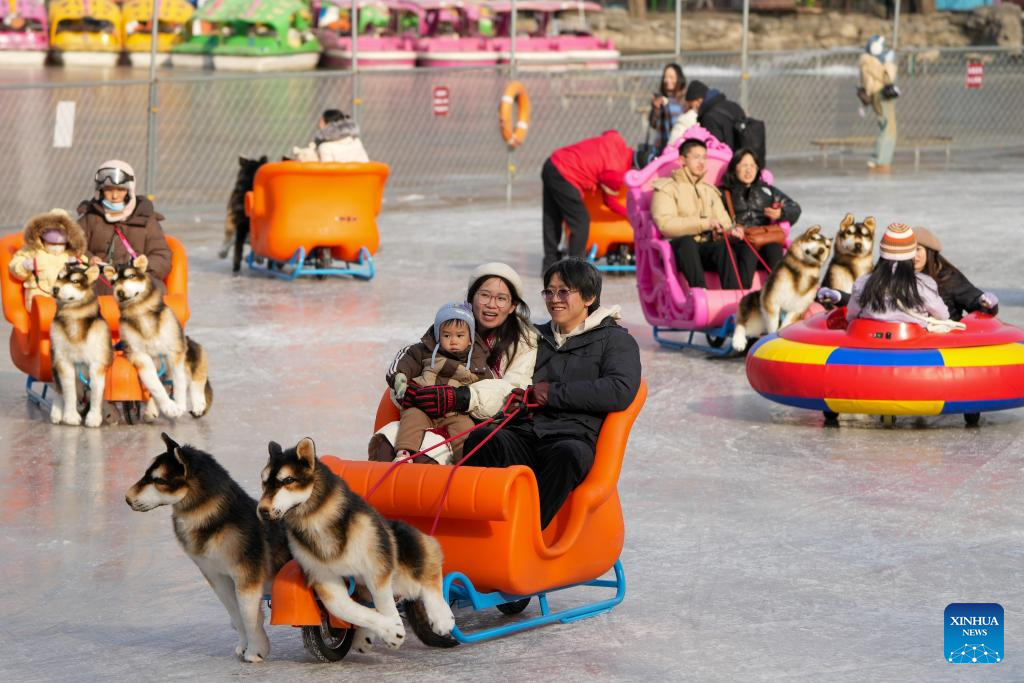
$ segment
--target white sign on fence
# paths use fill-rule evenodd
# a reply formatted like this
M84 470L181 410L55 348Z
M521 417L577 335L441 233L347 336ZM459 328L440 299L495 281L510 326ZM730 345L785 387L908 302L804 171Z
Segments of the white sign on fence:
M57 104L54 130L53 145L54 148L72 148L76 103L73 101L61 101Z

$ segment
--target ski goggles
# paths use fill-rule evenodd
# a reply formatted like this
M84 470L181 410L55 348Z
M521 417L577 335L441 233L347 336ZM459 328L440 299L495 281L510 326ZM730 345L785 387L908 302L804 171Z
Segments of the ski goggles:
M123 186L135 180L134 176L118 168L101 168L95 173L94 180L98 187Z

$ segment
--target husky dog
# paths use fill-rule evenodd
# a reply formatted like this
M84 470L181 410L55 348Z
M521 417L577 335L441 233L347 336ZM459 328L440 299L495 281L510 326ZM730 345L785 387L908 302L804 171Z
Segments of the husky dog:
M247 662L261 662L269 655L270 644L263 626L262 596L269 590L276 573L290 559L284 530L278 522L262 523L257 514L255 502L211 455L186 445L181 447L168 434L162 433L167 450L156 457L143 476L127 491L126 501L133 510L144 511L171 504L174 532L181 546L200 570L228 612L240 640L235 652Z
M157 409L169 418L176 418L189 410L194 417L202 417L209 409L213 396L207 373L207 357L202 347L185 335L172 310L167 307L160 292L146 273L148 258L140 254L131 263L116 268L105 266L104 273L112 287L120 309L120 335L126 346L127 357L138 370L140 379L152 397L144 413L147 420L157 417ZM171 400L159 377L155 363L161 356L165 357L172 377L174 400Z
M106 375L113 359L110 330L100 313L99 301L93 290L93 285L99 277L98 265L86 268L67 266L61 270L53 287L53 294L57 301L57 311L50 330L53 377L56 392L51 406L50 419L53 424L79 425L83 421L77 410L76 364L87 365L90 391L90 406L85 418L86 427L99 427L103 421L102 406Z
M317 459L314 442L306 437L294 447L284 451L276 442L269 442L269 462L262 472L263 492L258 511L264 519L283 519L290 548L313 590L330 613L358 627L354 635L354 648L361 653L370 651L375 633L390 650L400 647L406 633L395 603L396 597L407 601L405 607L412 629L425 645L450 648L458 643L449 635L456 622L442 591L442 552L437 540L403 522L386 520L362 498L351 491L345 482ZM373 609L351 599L344 579L354 577L358 586L372 598Z
M239 167L235 186L230 195L227 206L227 211L224 230L224 241L218 254L220 258L226 258L230 249L234 247L232 266L232 272L240 271L244 247L249 234L250 222L245 212L245 194L253 189L254 180L257 170L268 161L268 156L262 156L258 160L239 157Z
M816 225L808 229L791 244L783 260L772 273L762 289L746 294L738 304L736 326L732 342L734 350L741 352L745 350L748 336L758 336L763 333L772 333L795 322L802 316L814 299L823 268L830 252L832 240L820 234L820 226ZM779 322L782 311L787 312L780 326Z
M848 293L852 291L853 284L861 276L871 271L873 260L873 250L876 222L873 217L866 217L863 222L855 222L853 214L847 214L842 221L835 239L835 253L826 271L822 286Z

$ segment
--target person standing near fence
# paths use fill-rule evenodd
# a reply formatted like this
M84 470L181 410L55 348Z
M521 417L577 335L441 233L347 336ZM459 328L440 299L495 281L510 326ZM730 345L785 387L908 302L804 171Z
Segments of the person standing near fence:
M870 105L875 114L878 125L880 129L873 154L867 163L869 170L880 173L890 173L892 160L896 144L897 134L895 110L895 99L898 93L894 86L897 68L894 52L885 50L884 37L875 35L867 42L866 51L859 58L860 82L858 96L864 105Z
M660 155L669 141L671 132L676 123L686 112L686 104L684 98L687 83L681 66L676 63L669 63L664 68L659 92L654 94L649 119L649 126L657 132L657 150Z
M627 171L632 168L634 152L616 130L607 130L603 134L555 150L542 167L543 203L542 234L544 255L543 271L561 258L558 250L564 222L569 226L568 256L583 257L589 235L590 217L583 201L583 194L600 189L607 204L615 210L621 211L617 197Z

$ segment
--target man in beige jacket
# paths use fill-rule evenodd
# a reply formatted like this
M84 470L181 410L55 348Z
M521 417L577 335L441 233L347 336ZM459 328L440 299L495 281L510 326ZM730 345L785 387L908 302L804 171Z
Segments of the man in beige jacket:
M707 153L706 145L702 141L690 139L684 142L680 149L683 166L672 174L671 178L663 178L655 181L651 207L652 218L663 236L668 239L675 255L677 269L692 287L706 288L705 269L717 271L722 289L749 289L756 266L756 254L742 242L742 228L733 227L732 221L723 204L719 191L705 180ZM727 239L735 261L735 267L727 247ZM737 281L737 269L742 281Z

